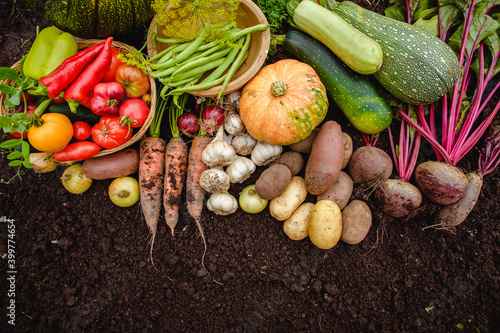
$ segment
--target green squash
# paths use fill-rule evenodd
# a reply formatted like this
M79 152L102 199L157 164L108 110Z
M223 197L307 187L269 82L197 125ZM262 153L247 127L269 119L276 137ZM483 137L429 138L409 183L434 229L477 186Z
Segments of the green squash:
M77 37L88 39L95 38L101 39L111 36L115 37L144 32L146 31L149 24L155 13L151 7L152 0L37 0L24 0L27 8L43 13L43 14L50 23L62 30L70 33Z

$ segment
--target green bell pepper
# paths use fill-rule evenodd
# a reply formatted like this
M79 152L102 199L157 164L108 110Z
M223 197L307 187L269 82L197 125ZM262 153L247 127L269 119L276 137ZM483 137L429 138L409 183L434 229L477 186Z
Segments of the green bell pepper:
M23 67L23 71L26 76L32 79L39 80L40 78L49 74L59 66L64 60L78 52L78 45L74 37L68 33L64 33L55 27L48 27L40 31L35 40L26 57Z

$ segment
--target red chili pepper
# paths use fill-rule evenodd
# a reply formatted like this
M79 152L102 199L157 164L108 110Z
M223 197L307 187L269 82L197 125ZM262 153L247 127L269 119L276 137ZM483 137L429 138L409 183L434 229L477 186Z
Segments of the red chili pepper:
M30 91L31 94L36 95L47 95L51 98L55 98L74 81L83 70L87 64L92 61L102 52L105 42L102 42L80 51L79 52L63 61L53 72L46 76L41 77L39 80L39 86L34 90Z
M66 146L63 150L58 152L54 152L52 156L53 156L54 160L61 162L73 161L84 160L94 156L98 153L101 147L95 143L90 141L77 141Z
M109 68L112 56L111 51L111 43L114 37L107 37L103 50L97 57L76 79L65 91L64 98L67 100L71 110L74 112L80 103L88 107L92 96L92 92L94 88L100 81Z

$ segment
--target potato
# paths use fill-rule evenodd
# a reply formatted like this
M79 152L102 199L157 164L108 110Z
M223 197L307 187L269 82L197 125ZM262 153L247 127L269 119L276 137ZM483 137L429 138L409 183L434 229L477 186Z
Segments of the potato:
M349 244L358 244L367 236L372 224L372 216L370 208L364 201L356 200L352 200L344 209L342 212L342 231L341 240Z
M308 202L299 206L293 213L290 218L286 219L283 225L283 229L285 233L290 239L295 240L302 240L308 236L308 220L311 212L314 206L314 203Z
M271 216L280 221L284 221L289 218L298 207L303 203L307 196L307 192L305 184L305 180L299 176L294 176L288 185L282 193L276 197L271 200L269 204L269 208Z
M274 164L263 171L257 180L255 184L255 189L257 193L261 198L266 200L270 200L276 197L283 192L292 179L292 174L290 169L284 164Z
M310 155L307 162L305 170L305 178L307 190L310 194L317 195L324 192L334 184L338 177L341 170L342 163L344 156L344 149L341 126L333 120L331 120L324 123L321 128L313 143Z
M300 153L293 151L288 151L284 153L278 158L278 159L271 163L271 165L275 164L280 163L287 165L290 169L292 173L292 177L298 174L302 169L304 167L305 163L304 159Z
M349 161L353 153L353 143L352 139L347 133L343 132L342 135L343 139L344 151L344 156L341 169L342 168L343 169L347 167L349 163Z
M334 247L340 240L342 229L342 216L341 211L337 204L329 200L321 200L315 204L310 214L308 224L308 231L309 237L312 243L319 248L324 249L329 249Z
M98 157L89 158L83 162L83 170L90 178L97 180L109 179L123 177L130 175L138 171L139 165L139 152L135 149L124 149L111 154Z
M317 201L328 199L334 202L338 205L342 211L348 203L350 199L351 195L353 191L353 182L349 175L343 171L341 171L337 180L329 189L322 193L317 196Z
M311 151L312 145L314 140L319 132L319 128L315 128L308 137L296 143L289 145L290 149L299 153L304 153L309 154Z

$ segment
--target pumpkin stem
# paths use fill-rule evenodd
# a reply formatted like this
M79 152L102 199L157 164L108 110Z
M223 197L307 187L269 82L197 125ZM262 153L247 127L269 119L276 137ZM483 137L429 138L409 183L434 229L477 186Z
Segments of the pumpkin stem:
M271 94L276 97L279 97L285 95L287 91L287 84L282 81L274 81L271 85L270 90L271 88Z

